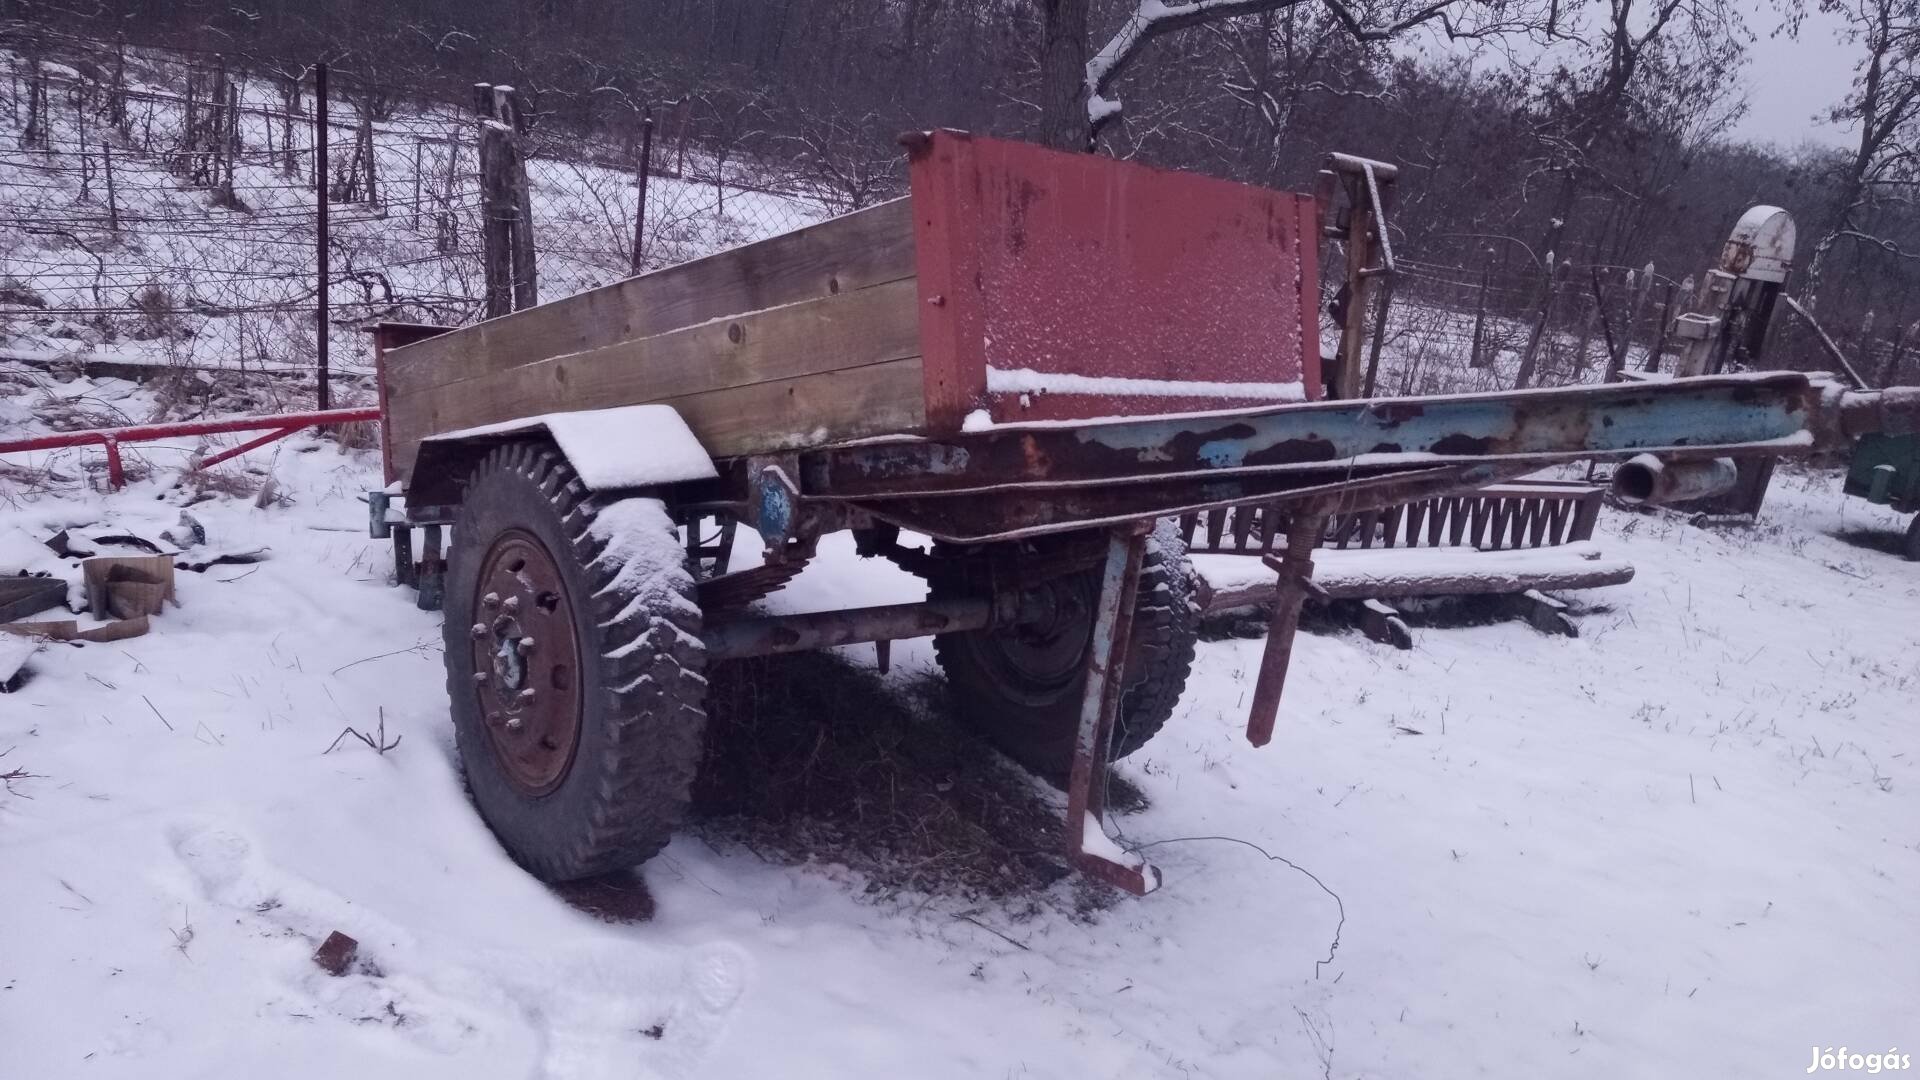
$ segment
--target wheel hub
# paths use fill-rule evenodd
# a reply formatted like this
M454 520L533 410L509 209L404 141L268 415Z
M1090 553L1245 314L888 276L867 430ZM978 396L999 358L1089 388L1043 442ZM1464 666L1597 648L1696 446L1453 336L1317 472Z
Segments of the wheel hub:
M524 793L541 796L557 787L571 766L581 726L581 692L578 681L579 645L572 608L558 564L537 537L516 528L500 534L485 554L473 595L472 669L479 709L493 752L509 782Z
M1020 621L1011 627L981 636L979 655L983 668L1013 698L1041 705L1078 685L1091 637L1093 590L1085 575L1070 575L1054 579L1022 596Z

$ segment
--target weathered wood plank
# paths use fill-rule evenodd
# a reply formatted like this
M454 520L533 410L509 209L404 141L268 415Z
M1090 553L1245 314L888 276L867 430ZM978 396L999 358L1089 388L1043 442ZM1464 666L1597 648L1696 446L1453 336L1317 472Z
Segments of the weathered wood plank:
M783 448L818 445L824 442L896 434L925 427L921 358L917 357L705 393L666 401L677 408L708 452L719 458Z
M669 333L533 363L484 376L407 392L389 389L388 430L395 447L396 469L410 471L414 448L427 435L549 412L602 408L675 399L703 393L907 359L919 353L913 282L908 280L689 327ZM819 442L845 436L829 424ZM911 394L916 412L921 412L919 390Z
M872 286L912 278L915 272L910 200L900 199L750 245L602 287L478 324L451 335L396 348L387 354L387 376L393 388L414 388L476 377L556 356L652 336L726 316L857 291Z
M921 359L916 356L858 367L833 370L755 384L715 389L656 401L674 406L710 455L728 457L904 432L924 428ZM402 478L409 477L420 440L395 443L395 460ZM520 409L507 419L536 413Z

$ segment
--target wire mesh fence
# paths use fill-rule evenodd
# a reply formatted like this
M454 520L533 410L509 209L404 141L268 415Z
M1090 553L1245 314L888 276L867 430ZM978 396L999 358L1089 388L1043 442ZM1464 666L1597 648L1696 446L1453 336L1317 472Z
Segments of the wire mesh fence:
M370 362L368 343L350 328L378 318L459 325L482 316L485 298L479 118L471 101L452 101L429 90L332 71L324 104L316 97L313 67L214 54L144 49L119 42L23 33L0 35L0 355L17 360L157 364L312 375L320 331L329 331L337 366L351 375ZM543 297L556 297L825 219L847 207L832 195L766 172L691 111L676 114L648 163L640 139L568 131L535 115L524 139L533 242ZM319 250L329 255L322 324ZM319 209L323 191L328 213L323 241Z

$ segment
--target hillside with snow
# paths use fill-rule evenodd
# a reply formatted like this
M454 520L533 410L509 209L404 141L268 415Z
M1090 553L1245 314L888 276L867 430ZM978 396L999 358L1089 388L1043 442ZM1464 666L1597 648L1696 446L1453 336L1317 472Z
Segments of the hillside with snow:
M1415 648L1403 652L1324 619L1299 638L1274 744L1249 748L1243 726L1263 641L1225 620L1211 627L1167 729L1117 768L1116 842L1152 859L1166 883L1146 898L1120 897L1065 870L1055 847L1064 798L953 726L929 642L898 641L883 675L870 648L711 669L714 720L696 821L644 868L584 887L545 887L510 861L469 803L449 721L440 621L393 581L392 547L366 535L367 493L385 485L372 432L296 436L203 474L181 475L192 454L245 436L142 445L126 489L107 493L98 450L74 449L0 459L0 574L47 573L79 595L77 550L176 556L177 597L141 638L31 644L18 685L0 698L0 1072L21 1077L545 1078L1132 1077L1762 1077L1806 1075L1810 1048L1913 1052L1920 990L1920 568L1896 553L1903 517L1841 494L1835 470L1784 465L1754 527L1707 530L1665 511L1604 511L1595 542L1637 569L1631 583L1567 595L1582 632L1570 640L1452 605L1410 606ZM0 436L307 403L312 393L305 236L312 195L269 160L236 163L246 210L218 206L155 158L116 158L126 213L120 237L25 225L93 207L51 150L0 150L0 187L25 192L0 212ZM342 325L379 313L470 317L478 267L438 251L435 231L392 208L342 211ZM770 611L917 601L924 586L835 534ZM763 235L779 195L688 181L679 242L705 249ZM621 273L621 204L608 203L605 245L548 261L553 295ZM634 197L618 174L556 161L536 168L536 184ZM1390 355L1396 383L1467 371L1456 356ZM382 128L397 139L464 123L425 111ZM336 931L360 944L337 976L313 959ZM156 333L126 289L170 290ZM761 556L743 529L735 565ZM21 134L0 108L0 148ZM380 280L411 300L389 310Z

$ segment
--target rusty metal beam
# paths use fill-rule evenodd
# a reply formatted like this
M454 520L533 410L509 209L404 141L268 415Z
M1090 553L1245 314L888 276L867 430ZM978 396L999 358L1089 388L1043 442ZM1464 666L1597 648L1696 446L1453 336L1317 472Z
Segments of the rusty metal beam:
M808 496L877 499L1101 486L1333 469L1398 468L1511 461L1539 464L1590 457L1622 457L1651 450L1673 455L1717 456L1733 449L1785 448L1809 429L1822 397L1804 374L1786 372L1506 393L1279 406L1241 412L1150 417L1059 425L1010 426L928 440L876 443L804 452L800 489Z
M956 542L997 541L1251 504L1326 496L1337 497L1340 512L1356 512L1474 488L1530 470L1527 464L1491 463L1430 468L1323 470L1274 476L1235 476L1053 491L1014 490L1010 492L877 500L856 504L865 512L914 532Z
M1006 604L989 599L963 599L728 620L706 625L702 633L708 658L718 660L770 655L838 646L983 629L995 624L997 615L1007 615Z
M1327 517L1324 507L1315 505L1297 514L1291 524L1284 558L1266 557L1265 562L1277 572L1272 614L1246 728L1247 740L1255 747L1267 745L1272 736L1304 602L1318 591L1310 580L1313 570L1312 556L1324 535Z
M1138 856L1088 848L1088 840L1097 835L1100 848L1112 847L1104 837L1103 821L1109 744L1123 689L1123 671L1128 651L1141 567L1144 560L1146 525L1138 524L1115 528L1110 534L1088 654L1080 717L1069 776L1064 837L1069 858L1082 872L1139 896L1154 890L1160 883L1160 872Z

